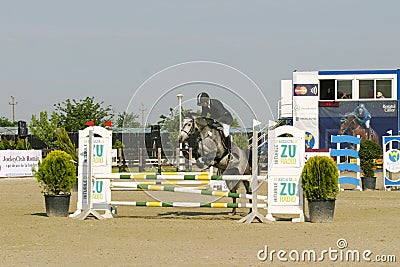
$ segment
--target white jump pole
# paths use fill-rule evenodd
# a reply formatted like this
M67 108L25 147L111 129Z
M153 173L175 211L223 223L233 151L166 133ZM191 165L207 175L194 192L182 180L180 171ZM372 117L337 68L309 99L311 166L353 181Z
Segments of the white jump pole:
M255 219L256 219L260 222L268 222L264 216L259 212L258 211L257 199L258 181L257 177L258 169L258 136L258 132L256 128L260 123L259 121L255 120L253 120L253 127L252 150L252 177L251 181L252 197L252 211L245 217L238 221L241 223L249 224Z

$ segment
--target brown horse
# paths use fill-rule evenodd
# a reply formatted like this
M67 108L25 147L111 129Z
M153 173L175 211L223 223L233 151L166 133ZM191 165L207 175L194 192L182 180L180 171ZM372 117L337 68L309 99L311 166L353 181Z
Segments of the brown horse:
M371 127L370 128L370 135L368 132L359 121L354 113L350 113L344 117L341 121L341 123L339 132L340 136L346 133L349 135L354 136L360 135L360 142L362 142L369 139L379 144L379 137L376 131Z

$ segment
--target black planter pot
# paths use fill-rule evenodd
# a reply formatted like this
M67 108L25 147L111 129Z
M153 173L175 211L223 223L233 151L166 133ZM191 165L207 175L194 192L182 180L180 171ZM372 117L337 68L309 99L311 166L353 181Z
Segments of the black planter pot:
M376 186L376 177L361 177L362 183L362 189L365 190L375 190Z
M308 204L309 211L310 217L310 221L313 223L318 223L333 222L335 205L335 200L314 200L310 201L309 199Z
M45 195L45 200L46 212L47 216L52 217L66 217L69 215L70 195L71 194L67 195Z

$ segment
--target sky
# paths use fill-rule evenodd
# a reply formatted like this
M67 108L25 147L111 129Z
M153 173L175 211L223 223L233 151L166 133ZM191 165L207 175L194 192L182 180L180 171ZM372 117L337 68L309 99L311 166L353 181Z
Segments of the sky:
M250 126L253 117L266 124L268 120L277 118L280 95L280 80L291 79L293 70L398 69L400 60L398 14L400 2L396 0L382 1L325 1L321 0L299 1L236 1L232 0L176 1L105 1L101 0L73 1L27 0L23 1L2 1L0 5L0 117L12 118L11 95L15 100L15 120L26 120L29 124L32 114L37 115L44 110L52 112L55 104L70 99L79 100L94 96L96 102L104 102L103 107L110 105L116 115L125 111L135 113L148 124L156 124L161 114L167 115L170 107L177 108L178 104L177 94L183 94L182 108L196 110L196 95L203 91L222 101L243 126Z

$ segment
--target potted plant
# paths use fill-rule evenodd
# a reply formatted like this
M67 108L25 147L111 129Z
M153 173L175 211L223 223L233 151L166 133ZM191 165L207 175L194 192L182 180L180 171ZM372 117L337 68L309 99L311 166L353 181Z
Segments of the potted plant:
M302 171L301 177L301 181L304 197L307 198L310 217L310 222L333 222L335 203L336 197L339 191L338 182L338 178L339 176L337 164L332 158L325 156L315 156L308 159Z
M362 189L365 190L370 189L375 190L376 184L376 178L374 170L375 165L374 160L379 159L382 155L382 149L380 145L376 143L371 140L366 140L361 143L359 153L360 161L363 177L361 178L362 182Z
M76 171L76 167L71 156L66 152L59 150L52 150L38 165L38 169L33 171L35 177L39 183L45 196L46 212L47 216L68 216L71 191L77 179Z

